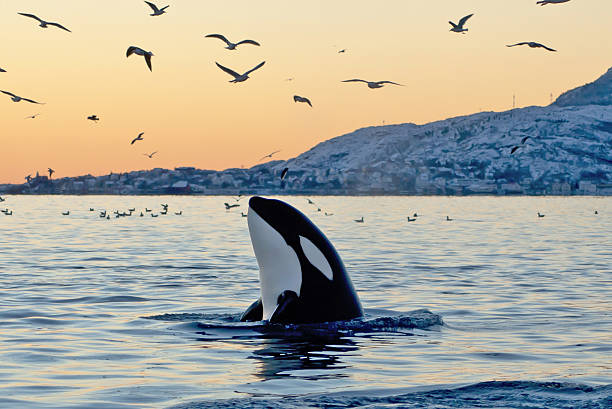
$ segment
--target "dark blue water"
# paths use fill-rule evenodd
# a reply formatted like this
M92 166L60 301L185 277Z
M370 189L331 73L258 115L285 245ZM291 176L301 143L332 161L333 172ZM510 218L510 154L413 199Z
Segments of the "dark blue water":
M8 197L3 206L13 210L13 216L0 216L0 407L43 408L354 407L430 407L611 408L612 350L612 200L600 198L566 198L316 197L321 213L300 197L285 198L309 215L336 246L347 267L367 313L365 319L331 325L299 326L272 326L239 323L236 318L258 295L258 273L241 207L226 213L222 197L54 197ZM99 219L97 209L124 210L136 206L135 217ZM168 216L137 217L145 206L159 213L160 203L170 204ZM414 211L420 215L415 223L405 221ZM352 222L364 215L365 224ZM547 216L538 220L538 210Z

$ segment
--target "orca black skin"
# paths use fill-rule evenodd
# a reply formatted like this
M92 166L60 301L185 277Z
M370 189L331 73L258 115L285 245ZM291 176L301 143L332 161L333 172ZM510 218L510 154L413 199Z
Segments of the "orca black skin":
M248 218L251 240L260 269L261 298L251 305L242 316L241 321L254 321L267 320L272 323L319 323L354 319L363 316L363 311L358 297L338 253L326 237L303 213L286 203L279 200L256 197L250 198Z

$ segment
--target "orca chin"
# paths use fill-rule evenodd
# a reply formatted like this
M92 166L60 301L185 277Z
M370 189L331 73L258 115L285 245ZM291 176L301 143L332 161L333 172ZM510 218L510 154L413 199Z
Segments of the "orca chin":
M257 321L266 320L273 323L317 323L348 320L364 316L359 299L340 257L328 238L302 212L282 201L254 196L250 200L247 220L253 249L259 266L261 297L246 310L241 319L243 321Z

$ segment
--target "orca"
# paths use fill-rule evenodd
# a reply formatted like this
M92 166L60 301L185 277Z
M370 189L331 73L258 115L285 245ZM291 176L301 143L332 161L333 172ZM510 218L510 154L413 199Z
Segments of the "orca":
M334 247L324 234L301 212L283 201L255 196L250 199L247 220L252 244L259 268L261 297L250 306L241 317L241 321L267 321L271 323L290 324L318 323L349 320L364 316L359 299L342 261Z

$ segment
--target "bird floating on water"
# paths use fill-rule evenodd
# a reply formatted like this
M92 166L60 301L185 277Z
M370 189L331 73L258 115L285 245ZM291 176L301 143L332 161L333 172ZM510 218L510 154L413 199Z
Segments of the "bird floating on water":
M559 4L571 1L569 0L540 0L542 1L537 1L536 5L537 4L539 4L542 6L549 4Z
M3 202L7 199L5 199L0 196L0 202Z
M140 132L136 138L135 138L131 141L131 145L133 145L136 141L140 141L143 140L142 136L144 133L145 132Z
M221 40L225 42L227 46L225 48L229 50L235 50L238 45L245 44L249 44L257 46L261 46L260 45L257 41L246 39L248 40L243 40L237 43L233 43L229 41L226 37L220 34L209 34L204 36L207 38L216 38Z
M354 221L358 223L364 223L364 218L363 216L359 219L355 219Z
M407 220L408 222L412 222L416 221L416 218L412 218L409 216L407 216Z
M142 155L146 156L151 159L152 157L153 159L153 155L154 155L158 152L156 151L154 152L153 152L150 154L146 154L146 153Z
M182 215L182 210L178 212L175 212L175 215L179 216Z
M531 48L543 48L549 51L556 52L557 50L548 47L540 43L534 42L520 42L518 43L509 45L505 45L508 47L512 47L526 45L530 47Z
M538 218L542 218L545 217L545 214L540 214L542 213L538 212L537 213Z
M446 216L446 221L453 221L453 219L452 219L448 216Z
M157 7L154 3L147 1L144 2L153 10L153 14L150 14L150 16L159 16L165 13L165 9L166 9L170 6L168 5L161 8L161 9Z
M10 96L12 101L15 102L19 102L23 100L24 101L36 104L44 104L30 99L18 96L10 92L6 91L0 91L1 92L5 94Z
M462 33L465 34L468 30L467 28L463 28L468 19L472 17L473 15L474 14L470 14L466 16L465 16L459 20L460 21L456 24L451 21L448 22L453 26L450 30L450 31L458 33Z
M71 213L70 212L69 210L65 212L62 212L62 215L67 216Z
M45 21L41 19L35 15L26 13L17 13L20 15L31 18L37 20L40 24L38 25L42 28L46 28L49 26L54 26L64 30L68 32L72 31L68 29L62 25L58 23L53 22Z
M97 115L93 114L95 115L91 115L87 117L87 119L92 121L95 122L100 120L100 119Z
M230 204L226 202L227 203L224 203L226 210L229 210L236 207L240 207L240 205L238 204Z
M298 102L307 103L311 108L312 106L311 102L308 98L299 96L298 95L294 95L293 98L294 102Z
M241 217L248 217L248 214L246 214L243 212L241 212Z
M404 86L401 84L390 81L368 81L360 79L351 79L349 80L344 80L341 82L362 82L366 83L369 88L372 89L382 88L385 84L391 84L400 86Z
M127 48L126 57L128 57L133 54L143 56L150 71L152 71L152 68L151 57L155 55L152 52L144 50L141 48L135 46L131 46Z
M263 61L255 67L248 71L242 74L240 74L228 68L223 66L216 62L215 63L219 68L228 74L234 77L234 79L229 81L231 83L235 83L247 81L246 80L250 77L247 75L265 65L265 61Z

